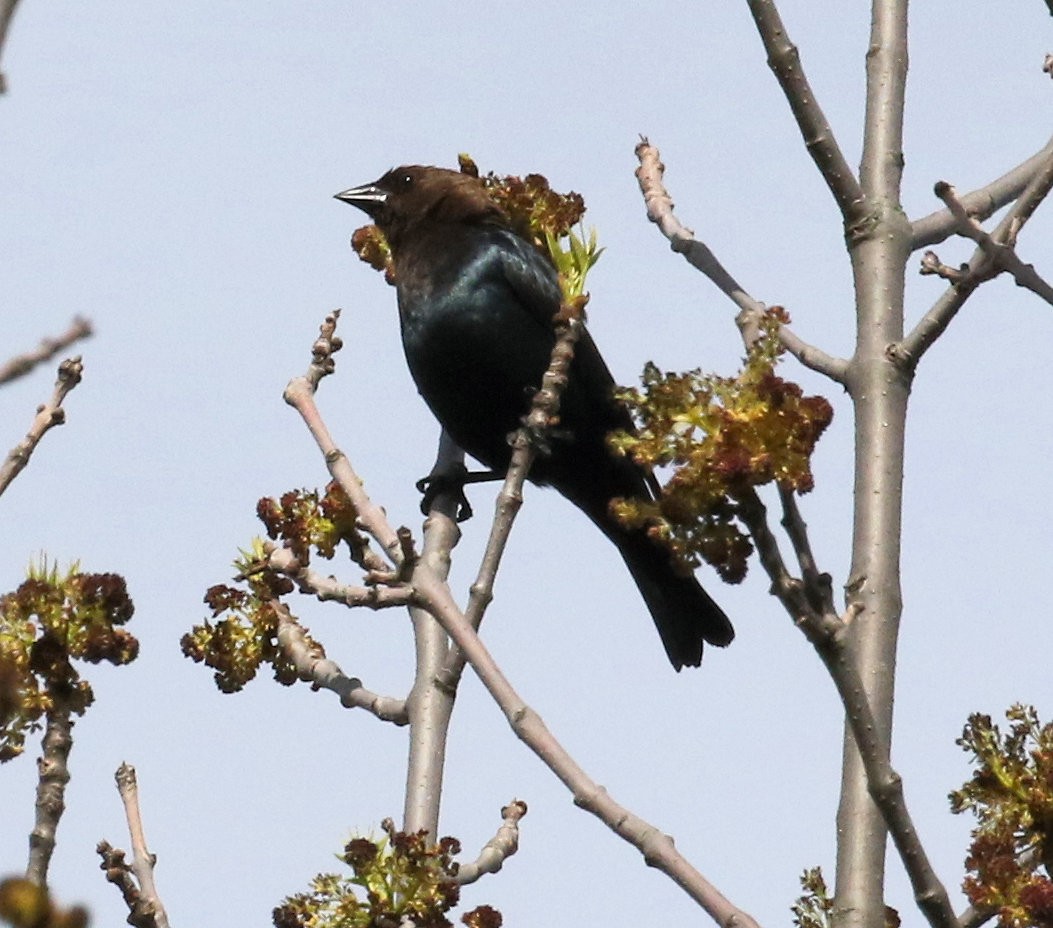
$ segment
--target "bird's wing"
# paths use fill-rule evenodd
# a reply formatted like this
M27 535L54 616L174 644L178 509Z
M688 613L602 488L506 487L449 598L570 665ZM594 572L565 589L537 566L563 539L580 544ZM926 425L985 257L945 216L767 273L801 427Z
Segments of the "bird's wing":
M551 328L553 318L559 310L562 296L556 271L534 246L510 231L502 229L497 232L501 239L500 246L493 251L499 258L503 275L520 303L543 325Z
M575 350L574 376L564 399L564 419L581 424L588 423L587 427L603 434L618 430L635 432L635 424L624 405L614 400L615 380L587 328L583 328ZM508 247L498 249L503 273L517 300L539 323L552 331L553 319L563 299L555 270L534 246L511 232L505 232ZM653 499L660 493L658 482L650 472L645 472L642 479ZM634 471L632 483L639 479L634 468L630 468Z

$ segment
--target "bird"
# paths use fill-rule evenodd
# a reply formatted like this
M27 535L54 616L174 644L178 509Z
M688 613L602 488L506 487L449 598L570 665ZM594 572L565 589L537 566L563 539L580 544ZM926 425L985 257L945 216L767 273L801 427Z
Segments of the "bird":
M404 354L419 393L445 431L462 450L494 472L504 474L512 457L508 435L519 428L548 365L557 334L553 320L563 301L555 266L535 245L515 232L508 216L474 175L432 166L410 165L391 169L376 181L336 193L335 198L363 210L383 233L391 250ZM559 422L529 472L531 483L551 486L582 511L616 547L647 606L673 669L701 665L704 643L724 647L735 637L731 621L693 576L674 566L670 551L641 528L627 528L611 514L612 498L656 499L660 490L652 473L629 458L610 451L606 437L613 430L633 431L631 415L615 398L615 380L588 331L583 326L560 401Z

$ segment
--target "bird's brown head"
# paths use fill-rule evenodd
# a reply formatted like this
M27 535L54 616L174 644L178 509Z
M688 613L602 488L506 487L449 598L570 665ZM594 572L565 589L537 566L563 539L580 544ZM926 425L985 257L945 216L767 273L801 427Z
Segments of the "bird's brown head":
M375 182L346 190L335 195L336 199L358 207L368 214L385 235L395 253L407 235L420 228L455 223L507 222L507 216L488 194L478 178L452 170L429 166L410 165L390 170Z

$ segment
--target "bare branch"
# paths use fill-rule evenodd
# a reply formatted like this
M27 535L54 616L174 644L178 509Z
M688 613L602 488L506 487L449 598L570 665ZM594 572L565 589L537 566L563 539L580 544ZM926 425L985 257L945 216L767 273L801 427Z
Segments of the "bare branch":
M968 263L964 263L956 268L943 264L940 260L938 255L933 251L927 250L922 257L919 273L923 275L934 275L955 284L963 283L970 274L970 268Z
M454 602L446 585L425 569L418 567L414 574L414 584L422 605L430 611L464 654L478 677L505 715L513 730L573 793L575 804L596 816L617 834L641 852L647 864L667 874L719 924L757 928L756 920L734 906L709 883L676 849L672 839L619 804L583 770L546 727L540 716L524 702L498 667L470 623Z
M693 231L682 224L673 212L674 204L664 184L664 167L657 148L649 143L648 138L642 138L634 150L640 164L635 173L644 199L648 219L657 225L670 244L673 251L682 254L689 263L704 274L742 310L763 311L764 306L752 298L745 290L726 270L709 248L695 237Z
M14 479L27 465L31 456L46 432L65 421L65 411L62 406L65 397L81 380L83 367L80 356L63 361L58 370L58 376L51 399L46 403L40 406L25 438L8 453L7 457L0 465L0 496L4 493Z
M3 50L12 17L19 0L0 0L0 55L2 55ZM0 71L0 94L5 93L7 88L6 78L2 71Z
M843 386L847 385L848 362L844 359L830 355L814 345L803 340L788 326L780 326L778 333L779 342L784 349L804 366L826 376Z
M1041 150L1000 177L985 186L959 198L968 215L982 222L1006 205L1019 197L1028 184L1053 156L1053 137ZM943 241L957 232L957 220L949 209L942 209L913 222L911 249L915 251Z
M812 552L807 532L807 526L798 508L795 491L779 485L779 492L783 513L782 524L793 546L797 561L801 569L806 594L812 607L816 612L833 614L835 610L832 588L832 579L830 575L819 570Z
M998 226L993 234L1000 241L1005 241L1015 245L1020 231L1049 193L1053 185L1053 149L1045 153L1044 159L1032 176L1017 202Z
M673 213L674 204L664 184L664 167L658 149L645 138L636 147L635 152L640 163L636 174L646 206L648 218L657 225L670 242L672 250L683 255L690 264L708 277L740 310L736 319L746 345L751 343L757 320L766 307L751 297L727 271L709 248L695 237L693 231L683 225ZM801 339L786 326L780 326L780 342L791 354L807 367L843 384L847 362L828 355Z
M408 721L405 702L394 698L381 696L366 690L358 678L346 676L335 662L326 658L324 651L316 644L308 641L303 628L284 604L274 600L271 604L278 618L277 640L283 654L295 667L300 679L319 689L327 689L337 694L342 705L348 708L362 708L383 721L392 722L397 725L405 725Z
M412 600L412 592L404 585L349 586L341 583L332 576L324 576L316 571L303 567L290 549L278 546L271 542L264 542L264 549L268 555L267 566L292 579L302 593L314 596L321 601L336 601L351 607L365 606L374 610L409 605Z
M959 928L946 891L929 862L905 803L901 779L888 762L889 746L883 737L856 662L847 641L849 624L824 608L828 585L815 570L807 540L803 537L804 525L793 507L787 510L788 528L799 556L812 574L818 596L809 596L807 585L789 574L767 522L766 509L753 489L739 497L739 511L757 547L759 557L772 582L772 591L813 646L826 667L839 694L865 770L868 789L890 833L914 889L916 902L933 928ZM784 494L784 507L789 502Z
M518 850L519 827L518 822L527 814L527 804L520 800L514 800L502 809L502 824L495 835L484 847L475 861L460 866L457 873L457 882L463 886L478 881L483 875L497 873L502 869L504 861Z
M93 334L92 323L83 317L75 316L68 329L57 337L43 339L37 348L10 360L0 367L0 384L4 384L27 374L40 364L49 360L57 354L76 342L89 337Z
M100 867L104 872L106 880L117 886L130 913L128 922L141 928L150 928L152 922L136 917L136 908L139 897L139 890L130 867L126 861L124 851L111 845L103 839L96 845L96 852L102 860Z
M148 850L139 805L137 780L134 768L123 762L114 776L123 802L132 846L132 865L125 864L123 852L115 851L103 841L98 849L103 856L108 879L120 886L130 912L127 923L140 928L168 928L168 918L154 881L154 871L157 857ZM103 845L110 853L103 854Z
M869 49L866 58L866 96L865 127L860 173L860 185L870 201L898 207L904 158L902 147L903 114L908 60L907 19L907 0L884 0L872 5L872 18Z
M748 0L748 5L768 56L768 64L775 75L789 103L809 153L834 197L842 214L846 229L851 230L863 220L865 209L864 192L839 147L829 124L805 75L797 48L789 39L774 0Z
M65 790L70 778L68 759L72 744L72 721L68 705L57 704L47 715L45 733L42 740L42 753L37 763L38 771L34 827L29 836L29 858L26 873L27 880L41 887L46 887L49 864L55 848L55 837L58 825L65 808L64 800Z
M427 831L433 838L437 836L448 732L457 693L442 683L442 670L452 646L441 626L427 611L414 604L409 609L413 630L416 662L413 686L406 700L406 710L409 721L409 748L407 762L403 829L409 832ZM457 519L460 500L452 493L441 493L432 501L424 527L423 547L418 561L444 582L448 577L452 550L461 537ZM435 467L444 468L451 461L463 463L463 452L443 433Z
M989 253L979 246L968 263L960 268L961 277L929 309L905 338L888 348L889 353L908 369L913 371L924 354L942 334L969 297L981 283L998 272ZM995 243L1015 245L1020 231L1053 187L1053 149L1044 156L1044 161L1032 175L1016 202L999 223L990 237ZM953 219L954 215L948 208L947 212Z
M342 346L342 341L334 334L340 312L337 310L327 316L320 329L320 335L312 347L312 360L305 375L291 380L284 391L283 398L299 412L323 454L330 474L352 502L361 525L384 549L393 564L397 566L402 562L403 550L397 533L388 521L382 509L374 504L365 492L361 480L342 451L337 448L315 404L314 394L322 378L333 372L335 365L333 356ZM384 571L388 566L379 556L366 547L363 552L363 560L369 569Z
M1030 264L1025 265L1017 255L1013 247L1019 230L1031 215L1038 204L1032 197L1028 204L1022 202L1022 210L1016 214L1015 221L1003 230L1002 241L988 234L978 222L968 214L952 185L941 181L935 185L934 192L946 205L956 222L956 231L962 236L976 242L988 260L990 268L983 279L988 279L1004 271L1011 274L1018 285L1031 290L1048 302L1053 303L1053 287L1046 283ZM1028 208L1025 215L1020 215L1024 208ZM1035 177L1044 177L1045 173L1041 172ZM927 261L922 263L924 274ZM1048 175L1053 180L1053 171Z

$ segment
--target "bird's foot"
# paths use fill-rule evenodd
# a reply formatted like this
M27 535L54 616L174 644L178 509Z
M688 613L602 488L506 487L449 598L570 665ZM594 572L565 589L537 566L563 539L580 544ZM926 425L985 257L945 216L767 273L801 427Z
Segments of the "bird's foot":
M435 472L417 481L416 486L417 490L422 493L421 512L427 516L435 500L442 495L450 495L456 503L456 522L462 522L472 518L473 511L464 491L466 484L503 479L504 475L493 471L469 472L463 463L456 463L441 471Z
M550 425L536 426L529 421L529 416L523 419L521 432L525 435L528 442L538 457L544 458L549 457L553 454L553 442L570 441L573 435L567 430ZM509 444L514 442L516 433L509 434Z

